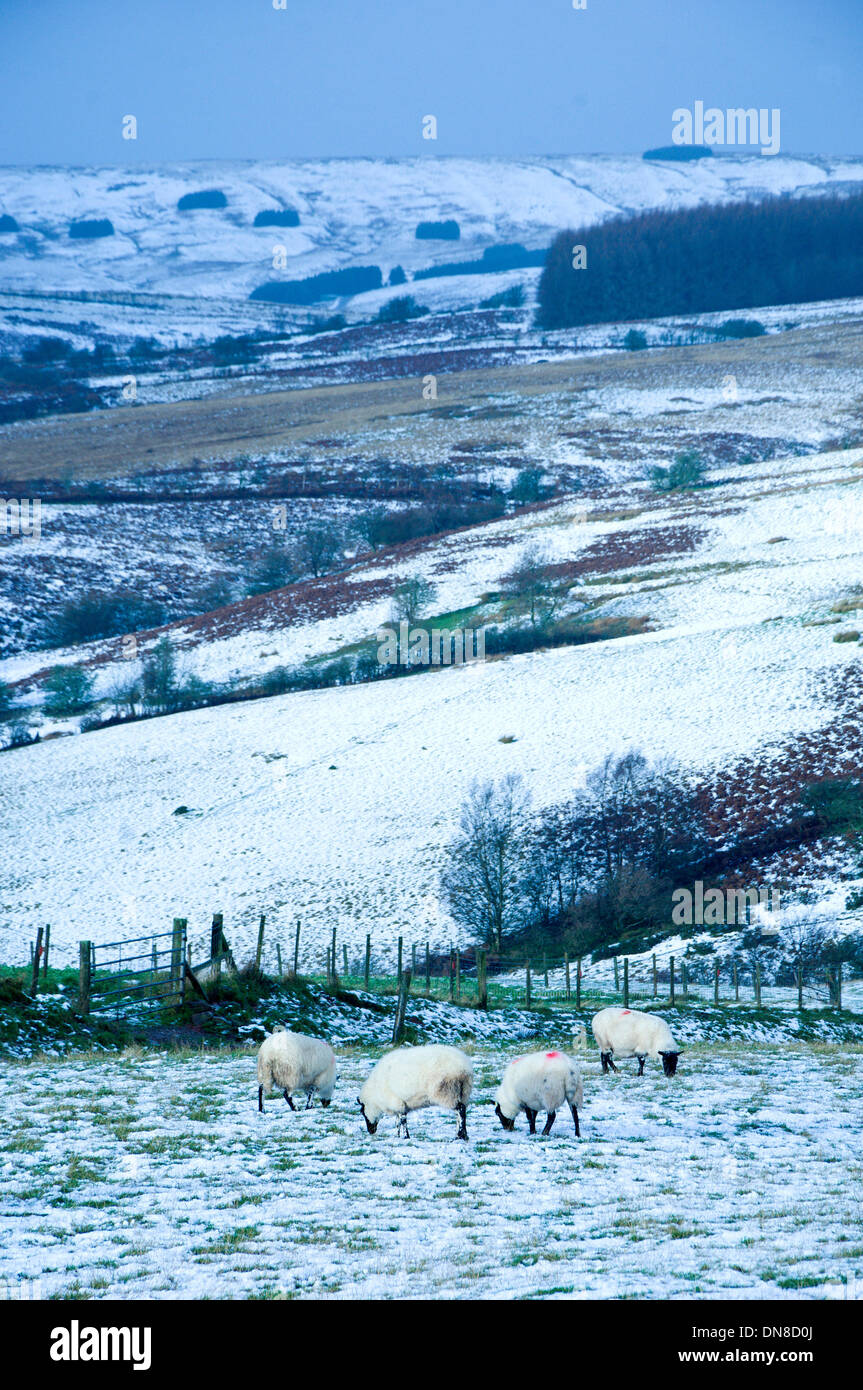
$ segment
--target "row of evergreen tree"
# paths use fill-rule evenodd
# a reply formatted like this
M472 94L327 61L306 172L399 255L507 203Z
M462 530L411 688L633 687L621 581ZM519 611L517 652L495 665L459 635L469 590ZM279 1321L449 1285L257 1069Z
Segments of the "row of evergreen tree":
M553 330L582 324L863 296L863 192L845 196L769 197L760 202L708 205L682 210L658 210L558 234L550 249L538 288L538 315L541 326Z

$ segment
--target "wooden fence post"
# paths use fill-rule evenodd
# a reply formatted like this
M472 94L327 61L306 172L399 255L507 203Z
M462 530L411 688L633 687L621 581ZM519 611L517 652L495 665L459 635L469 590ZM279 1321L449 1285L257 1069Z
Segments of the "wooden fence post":
M49 964L50 934L52 930L49 923L45 929L45 935L43 961L43 981L47 984Z
M623 967L623 994L624 1008L629 1009L629 963L628 958L624 958Z
M617 955L613 957L614 974L615 992L619 992L620 985L619 984L619 972Z
M331 952L330 961L331 959L331 982L333 986L337 986L337 969L336 962L337 958L336 951L336 928L334 927L332 931Z
M688 973L686 960L684 960L682 964L682 992L684 999L688 998Z
M210 957L216 961L215 972L218 978L221 974L221 962L223 927L223 915L220 911L213 914L211 926L211 934Z
M576 981L576 1005L577 1009L581 1009L582 980L583 970L582 957L579 956L577 960Z
M658 985L657 966L657 961L656 954L653 952L652 959L652 974L653 996L655 999L657 996Z
M669 960L670 986L670 1004L673 1006L675 1002L675 959L672 955Z
M183 940L184 930L187 924L184 918L174 918L172 929L171 964L170 968L172 992L182 992L182 981L184 976L183 963L184 956L183 947Z
M735 994L735 1002L739 1002L739 979L738 964L735 957L732 963L733 983Z
M530 960L528 959L526 963L525 1009L531 1010L531 973Z
M755 966L754 978L755 992L755 1000L757 1008L761 1008L761 981L760 962L756 961Z
M565 978L565 990L567 1002L571 997L570 964L568 952L564 952Z
M428 942L426 942L425 949L425 982L426 994L430 993L430 947Z
M342 951L343 953L343 959L344 975L347 976L349 972L348 959L348 952L346 944L343 943Z
M718 1006L720 995L720 968L718 963L715 968L714 987L714 1003Z
M400 980L398 997L392 1039L393 1044L399 1043L402 1037L407 1000L411 981L411 972L409 968L403 972Z
M293 975L295 979L298 974L298 964L301 924L299 918L296 924L293 966Z
M449 985L450 1001L455 1001L455 958L452 946L450 944L449 965Z
M367 934L366 941L364 967L364 985L366 990L369 990L370 976L371 942L370 934Z
M835 1000L836 1008L842 1010L842 993L843 973L842 962L838 961L835 972L836 986Z
M487 1009L488 1005L487 982L487 950L482 949L478 954L477 994L478 996L477 1002L480 1009Z
M548 977L548 972L547 953L543 952L543 963L544 985L547 991L549 986Z
M36 996L38 989L38 983L43 947L43 928L39 927L37 931L37 937L33 957L31 987L31 995Z
M455 958L455 971L456 1001L461 1002L461 972L460 949L456 947Z
M261 969L263 947L265 923L266 920L265 915L261 914L259 924L255 962L256 969L259 973Z
M796 970L796 977L798 1000L798 1010L802 1012L804 1007L803 996L803 977L802 966L798 963Z
M281 979L283 976L283 971L281 947L278 941L276 943L276 951L278 975Z
M79 1011L85 1015L89 1014L90 1008L91 978L91 944L89 940L79 941Z
M186 992L186 968L189 949L187 930L187 919L181 919L181 924L179 974L179 991L181 1004L185 1004Z
M398 953L397 976L397 981L401 980L403 969L403 938L400 934L398 938Z

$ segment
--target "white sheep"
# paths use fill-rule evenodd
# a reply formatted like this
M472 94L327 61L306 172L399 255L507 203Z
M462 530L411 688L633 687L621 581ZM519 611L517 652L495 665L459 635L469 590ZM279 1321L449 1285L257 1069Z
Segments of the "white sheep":
M656 1060L661 1057L665 1076L674 1076L677 1066L679 1049L666 1022L659 1016L639 1011L617 1008L607 1008L598 1012L592 1019L592 1030L600 1051L603 1072L618 1070L612 1059L613 1052L619 1057L637 1056L639 1063L638 1076L643 1075L645 1061L648 1056Z
M292 1097L294 1092L305 1092L307 1096L306 1110L311 1107L313 1094L317 1092L324 1107L329 1106L336 1078L336 1057L329 1044L319 1039L277 1028L263 1042L257 1055L258 1109L263 1110L264 1089L281 1088L291 1110L295 1110Z
M379 1060L366 1080L357 1099L369 1133L375 1134L381 1114L395 1114L398 1118L398 1134L408 1138L407 1113L433 1105L458 1111L460 1121L457 1137L467 1141L466 1108L473 1086L473 1069L470 1059L458 1048L442 1045L397 1048Z
M580 1136L578 1107L583 1101L583 1082L579 1065L576 1059L557 1051L532 1053L514 1058L506 1068L495 1098L495 1112L506 1130L513 1130L515 1119L521 1109L526 1113L530 1134L536 1133L536 1118L539 1111L547 1112L547 1120L542 1133L548 1136L554 1123L557 1111L567 1100L573 1117L576 1137Z

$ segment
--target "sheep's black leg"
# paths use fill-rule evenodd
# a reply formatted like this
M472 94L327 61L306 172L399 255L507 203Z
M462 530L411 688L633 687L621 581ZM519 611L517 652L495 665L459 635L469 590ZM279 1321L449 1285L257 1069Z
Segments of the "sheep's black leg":
M286 1088L284 1091L284 1097L291 1110L295 1112L296 1108Z
M525 1112L528 1120L529 1132L532 1136L536 1131L536 1118L538 1112L525 1106Z
M611 1052L607 1053L608 1062L609 1066L613 1072L617 1073L619 1070L616 1066L613 1060Z
M263 1112L263 1087L261 1084L258 1089L258 1108L259 1112Z
M467 1140L468 1136L466 1125L466 1105L460 1102L456 1107L460 1120L459 1128L456 1136L458 1139Z
M638 1058L639 1066L638 1075L641 1076L643 1075L646 1058L646 1054L637 1054Z
M577 1108L573 1103L570 1103L570 1107L574 1123L576 1137L580 1137L579 1118Z
M556 1117L556 1111L549 1111L547 1117L547 1121L541 1134L546 1135L550 1133Z
M312 1107L313 1091L307 1091L307 1103L305 1109L307 1110Z
M609 1067L608 1065L609 1061L609 1054L605 1052L601 1052L601 1061L603 1074L607 1074Z

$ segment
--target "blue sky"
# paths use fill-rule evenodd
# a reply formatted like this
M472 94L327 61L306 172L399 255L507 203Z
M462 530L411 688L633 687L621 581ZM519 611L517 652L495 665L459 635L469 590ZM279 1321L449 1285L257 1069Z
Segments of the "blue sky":
M587 0L587 10L575 11L570 0L288 0L284 11L265 0L0 0L0 163L72 164L151 163L192 159L635 152L670 140L672 109L703 99L707 105L781 108L782 152L863 154L863 105L859 93L863 54L863 0ZM121 140L121 118L130 113L138 118L138 140ZM430 113L438 118L438 141L421 139L421 118Z

